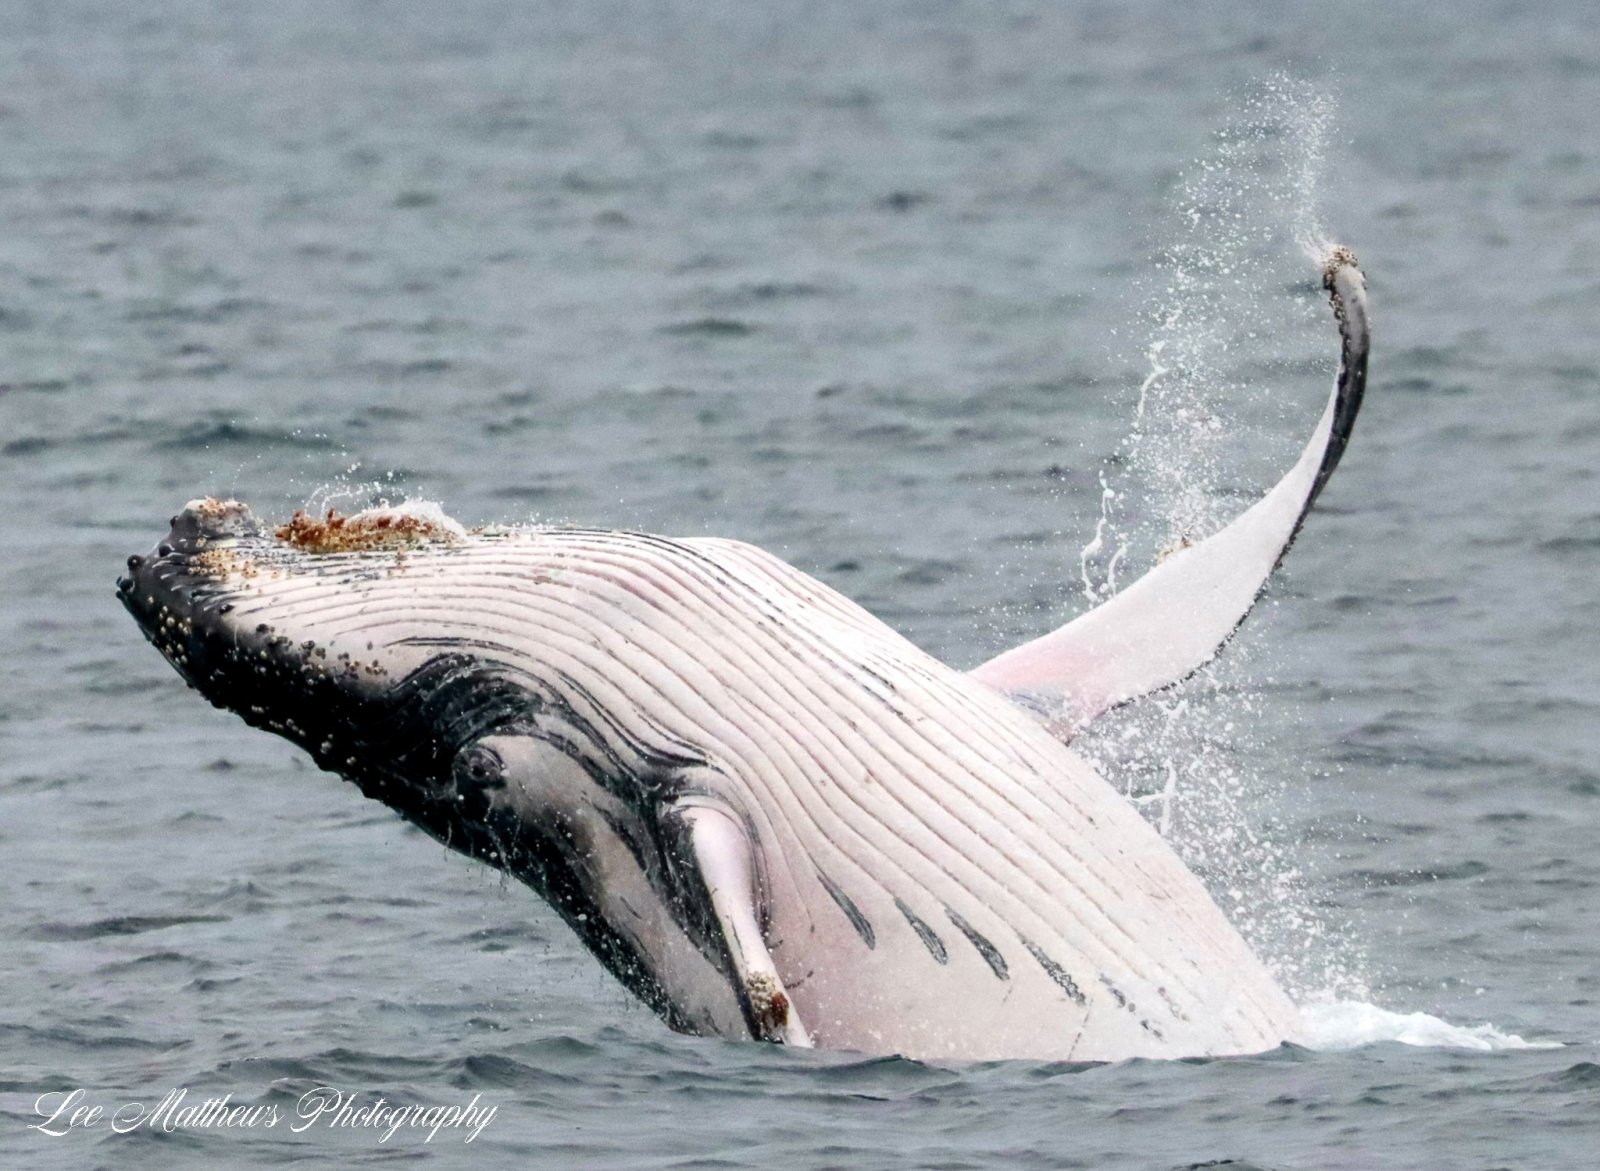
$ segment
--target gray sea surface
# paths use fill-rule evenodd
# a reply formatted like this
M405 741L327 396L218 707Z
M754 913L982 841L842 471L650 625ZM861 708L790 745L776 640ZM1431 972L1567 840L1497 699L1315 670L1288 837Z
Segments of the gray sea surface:
M0 11L0 873L0 1166L37 1168L364 1165L692 1168L1584 1168L1600 1159L1600 14L1589 0L1378 4L840 3L16 2ZM1171 832L1299 997L1356 1006L1337 1044L1208 1061L943 1066L676 1036L622 992L532 893L424 837L281 742L190 694L115 601L113 579L190 497L237 494L266 514L416 495L468 522L569 521L754 541L837 587L939 657L965 668L1082 610L1079 554L1110 503L1131 580L1198 489L1225 520L1286 467L1317 414L1337 355L1314 267L1288 237L1310 201L1320 228L1358 251L1369 275L1376 331L1371 392L1348 455L1267 599L1216 671L1092 740L1110 780L1140 797L1168 764L1186 771ZM1222 443L1174 480L1130 436L1152 363L1185 347L1209 364L1191 405ZM300 1096L320 1085L401 1104L495 1107L478 1135L293 1125ZM279 1126L111 1130L113 1112L176 1092L278 1109ZM78 1089L106 1115L57 1137L36 1128L40 1097Z

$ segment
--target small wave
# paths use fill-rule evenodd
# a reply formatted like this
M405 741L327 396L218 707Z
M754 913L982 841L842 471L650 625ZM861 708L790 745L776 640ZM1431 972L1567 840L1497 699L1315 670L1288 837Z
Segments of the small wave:
M224 447L262 447L284 445L302 449L329 449L335 445L326 436L295 431L284 432L272 427L243 423L216 413L174 431L164 427L152 447L161 451L185 451L201 448Z
M1529 1041L1517 1035L1504 1032L1489 1023L1473 1026L1460 1026L1425 1013L1395 1013L1358 1000L1302 1005L1301 1018L1309 1048L1326 1051L1340 1051L1383 1042L1396 1042L1412 1046L1464 1049L1476 1051L1562 1048L1561 1043L1552 1041Z
M104 937L130 935L190 924L227 922L228 916L203 914L196 915L139 916L135 915L119 916L86 923L48 922L37 925L29 933L33 938L49 942L70 942L96 939Z
M717 317L707 317L698 319L660 326L660 332L677 336L712 337L746 337L756 332L757 326L737 319Z

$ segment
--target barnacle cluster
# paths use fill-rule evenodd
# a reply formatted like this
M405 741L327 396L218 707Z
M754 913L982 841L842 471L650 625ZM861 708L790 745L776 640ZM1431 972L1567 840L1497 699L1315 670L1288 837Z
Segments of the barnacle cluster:
M1359 268L1357 259L1353 251L1346 246L1338 245L1328 250L1322 258L1322 274L1324 287L1332 291L1337 273L1344 267Z
M790 1002L780 983L772 974L760 972L752 972L745 977L745 989L749 1002L754 1024L761 1039L775 1040L781 1038L789 1017Z
M458 539L457 534L437 520L412 513L386 510L371 511L345 516L330 508L323 517L314 517L297 510L290 520L277 528L273 534L280 540L305 552L320 554L402 549L437 543L452 543Z

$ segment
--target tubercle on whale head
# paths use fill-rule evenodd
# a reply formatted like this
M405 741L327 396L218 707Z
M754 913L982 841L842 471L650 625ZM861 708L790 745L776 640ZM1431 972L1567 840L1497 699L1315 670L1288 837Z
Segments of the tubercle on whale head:
M233 610L239 588L262 571L258 559L273 543L247 505L234 499L222 500L210 497L191 501L170 518L168 534L149 553L128 558L128 574L118 579L118 593L124 604L149 635L153 621L168 626L175 617L191 624L198 619L215 619Z

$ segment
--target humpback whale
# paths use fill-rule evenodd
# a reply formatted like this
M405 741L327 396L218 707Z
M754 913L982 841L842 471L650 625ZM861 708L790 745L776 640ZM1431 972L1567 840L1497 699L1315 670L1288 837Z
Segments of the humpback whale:
M1297 1008L1159 833L1070 746L1075 733L1108 709L1179 682L1215 655L1246 616L1341 458L1363 396L1369 340L1363 275L1349 251L1333 250L1322 271L1342 341L1335 386L1301 456L1276 486L1219 532L1167 557L1137 582L1074 621L964 673L935 660L833 589L748 543L569 527L464 528L437 509L383 508L263 524L238 500L192 500L153 551L131 557L117 592L151 643L209 701L279 735L450 847L512 874L542 896L607 970L677 1031L934 1059L1044 1058L1094 1061L1257 1052L1301 1036Z

